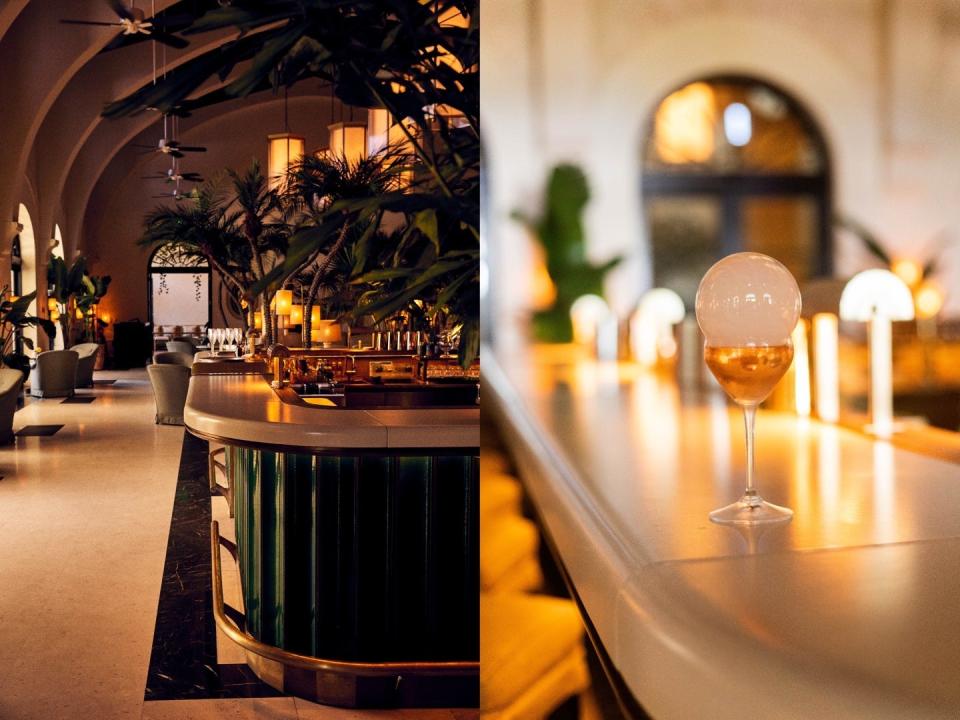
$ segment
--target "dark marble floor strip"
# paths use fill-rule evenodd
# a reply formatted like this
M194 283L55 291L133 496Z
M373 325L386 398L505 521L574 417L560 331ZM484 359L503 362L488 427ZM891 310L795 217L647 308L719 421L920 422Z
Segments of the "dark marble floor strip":
M93 402L97 398L93 396L74 396L72 397L64 398L61 404L88 404Z
M208 443L185 432L169 536L152 651L145 692L145 700L194 699L279 696L277 692L257 679L246 665L217 665L215 627L212 611L210 541L211 508L207 471Z

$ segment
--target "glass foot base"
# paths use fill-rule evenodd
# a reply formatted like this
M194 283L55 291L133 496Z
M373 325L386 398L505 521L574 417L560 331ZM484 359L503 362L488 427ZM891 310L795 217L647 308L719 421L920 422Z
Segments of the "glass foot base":
M755 495L751 496L745 495L739 501L713 511L709 515L711 521L720 524L745 525L755 525L788 522L793 516L793 510L770 503Z

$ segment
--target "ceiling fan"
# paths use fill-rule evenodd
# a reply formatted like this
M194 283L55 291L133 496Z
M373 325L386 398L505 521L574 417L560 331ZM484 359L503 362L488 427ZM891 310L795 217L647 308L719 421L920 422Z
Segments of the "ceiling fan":
M146 19L144 11L134 6L127 7L121 0L107 0L107 3L117 16L118 20L114 22L61 19L60 23L69 24L116 27L121 29L123 35L146 35L159 42L175 48L185 48L189 43L185 40L166 32L161 28L155 27L153 22Z
M185 193L182 192L178 185L173 191L162 193L164 194L150 196L155 199L172 199L176 201L185 200L197 200L197 194L195 190Z
M171 182L178 183L182 181L194 183L201 183L205 180L199 173L193 172L189 172L181 173L178 169L170 168L166 173L158 172L152 175L144 176L141 179L156 180L162 180L169 183Z
M140 144L133 144L132 147L143 148L148 148L152 151L156 151L174 158L180 158L184 157L184 153L197 152L206 152L208 148L199 146L182 146L179 141L164 137L159 140L157 146L153 146Z

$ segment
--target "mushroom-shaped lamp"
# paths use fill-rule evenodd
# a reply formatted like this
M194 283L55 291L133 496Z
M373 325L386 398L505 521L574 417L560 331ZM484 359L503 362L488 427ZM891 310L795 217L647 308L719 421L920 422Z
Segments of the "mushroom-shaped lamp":
M595 345L598 327L610 314L610 310L606 302L602 297L592 294L587 294L576 299L571 305L570 312L574 342L591 347Z
M876 436L889 437L893 431L892 346L892 320L913 320L914 308L912 295L906 283L895 274L887 270L871 269L857 274L846 285L840 299L840 319L869 323L869 351L871 379L869 400L872 425L870 429Z
M643 295L639 304L630 321L630 330L631 350L635 359L641 364L648 367L655 366L661 360L671 359L675 356L677 348L672 326L683 321L686 313L684 304L678 293L666 288L654 288Z

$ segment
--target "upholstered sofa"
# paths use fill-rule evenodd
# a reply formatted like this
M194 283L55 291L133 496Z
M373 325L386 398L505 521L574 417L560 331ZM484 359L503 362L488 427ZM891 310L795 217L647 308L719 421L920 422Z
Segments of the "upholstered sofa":
M35 397L43 398L54 397L69 397L74 395L76 385L79 354L73 350L54 350L41 352L37 355L33 363L30 376L30 394Z
M83 343L72 346L70 349L78 353L78 359L76 383L76 387L81 388L88 388L93 387L93 374L100 346L95 343Z

